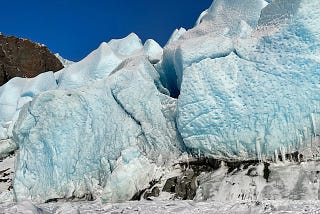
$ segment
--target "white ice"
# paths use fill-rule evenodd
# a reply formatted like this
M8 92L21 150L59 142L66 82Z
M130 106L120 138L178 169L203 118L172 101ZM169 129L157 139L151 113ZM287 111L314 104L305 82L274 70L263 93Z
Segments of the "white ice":
M143 189L148 182L157 177L156 169L162 165L173 156L177 155L182 147L176 128L175 120L176 100L160 93L156 85L160 87L158 74L145 56L138 56L124 62L106 78L87 85L76 90L60 90L50 91L40 94L30 103L24 106L14 129L14 139L19 145L14 186L16 199L21 200L26 198L41 202L54 198L83 197L91 194L94 198L101 197L107 201L116 201L129 200L138 190Z
M32 100L34 96L35 96L43 91L49 90L58 88L52 71L40 74L36 77L32 78L21 78L17 77L12 79L4 85L0 87L0 140L4 140L10 138L12 135L12 129L16 119L17 119L20 110L24 104Z
M320 75L319 71L320 67L319 53L320 55L319 19L320 3L307 1L274 1L263 9L259 24L256 29L246 38L233 39L234 49L228 56L208 57L187 67L189 63L177 74L182 76L181 93L178 100L178 128L187 147L197 150L200 149L204 154L220 158L228 158L241 159L267 157L273 156L275 150L279 151L283 147L288 148L287 152L302 151L306 148L313 147L313 155L317 155L314 143L319 131L318 121L320 109L320 98L319 89ZM226 45L225 50L230 49L230 45ZM214 36L213 40L219 38Z

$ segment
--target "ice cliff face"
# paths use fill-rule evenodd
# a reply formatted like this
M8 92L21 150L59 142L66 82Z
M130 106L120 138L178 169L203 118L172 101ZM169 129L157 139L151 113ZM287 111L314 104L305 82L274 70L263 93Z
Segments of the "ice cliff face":
M104 43L80 62L72 64L49 77L42 77L43 82L54 80L52 87L40 88L31 93L16 92L12 102L23 101L21 97L28 96L32 101L23 106L13 131L13 139L19 146L14 183L15 196L18 201L27 198L41 202L54 198L84 197L91 198L100 197L107 201L119 201L131 199L139 190L146 188L149 182L160 177L160 168L185 151L221 159L235 159L240 160L272 158L274 154L298 151L311 157L317 153L320 131L320 122L319 21L320 2L304 0L276 0L269 4L262 0L216 0L209 9L200 16L195 27L189 30L181 29L175 31L163 50L155 41L149 39L144 45L134 33L125 38ZM7 114L0 112L0 118L5 117L4 121L11 120ZM16 114L17 107L5 111ZM9 81L0 91L14 83Z
M101 188L103 192L102 197L109 201L128 200L140 189L144 189L145 180L151 180L155 178L154 172L157 168L157 164L161 165L165 161L178 154L182 147L175 126L175 115L176 101L170 97L159 92L155 83L159 82L157 73L145 56L138 56L123 63L106 78L75 90L59 90L42 93L30 103L24 106L23 111L14 131L14 140L19 143L19 160L16 167L15 192L18 200L30 197L35 200L43 200L76 196L80 197L91 194L96 198L95 190ZM37 176L33 177L36 171Z
M212 57L213 58L227 56L233 49L233 37L244 36L250 33L251 29L257 25L260 15L261 10L266 4L266 2L262 0L245 0L247 1L233 0L229 1L223 0L218 0L213 2L210 8L201 15L197 21L199 24L186 32L180 30L172 35L172 37L164 49L163 60L159 69L161 75L162 81L174 97L178 96L180 89L184 70L192 64L208 57Z
M290 152L303 149L312 145L319 134L319 123L320 101L319 86L320 80L319 65L319 18L315 11L320 11L320 4L308 1L275 1L263 9L257 28L247 37L228 37L224 39L220 37L211 37L213 47L221 48L216 56L212 55L201 60L183 64L181 93L178 100L178 128L187 147L197 150L214 157L244 159L259 157L259 158L272 156L274 152L279 153L282 147L289 148ZM198 52L185 51L187 55L195 56Z
M136 34L133 33L122 39L114 39L107 43L103 42L99 47L99 48L91 53L85 58L79 62L71 65L64 69L58 72L58 80L60 89L64 89L77 88L88 84L96 80L105 78L126 60L134 56L139 55L145 55L149 59L151 63L156 63L161 59L162 49L155 41L151 40L146 41L145 45L142 45L141 41Z
M7 83L0 88L0 157L14 151L16 147L15 143L11 140L12 136L12 130L14 126L16 120L18 119L19 113L24 104L29 102L37 95L41 92L49 90L56 89L57 87L56 81L53 72L47 72L39 75L33 78L23 79L25 78L16 77L12 79Z

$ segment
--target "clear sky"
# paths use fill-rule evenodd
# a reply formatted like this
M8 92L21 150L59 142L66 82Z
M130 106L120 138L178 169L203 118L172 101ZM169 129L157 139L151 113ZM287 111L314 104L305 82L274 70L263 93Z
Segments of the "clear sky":
M191 28L202 11L210 6L213 0L161 0L157 1L147 0L5 0L1 2L0 23L0 32L6 35L12 35L30 39L33 41L46 44L53 53L59 52L65 58L76 61L80 60L93 50L97 48L100 43L104 41L108 41L113 38L120 38L124 37L133 31L144 41L149 38L154 39L163 46L169 38L174 29L180 27Z

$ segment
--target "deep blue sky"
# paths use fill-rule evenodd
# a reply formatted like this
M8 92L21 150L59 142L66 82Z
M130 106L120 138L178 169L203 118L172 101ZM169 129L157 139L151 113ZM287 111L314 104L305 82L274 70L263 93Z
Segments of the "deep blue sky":
M6 35L14 35L20 37L31 39L33 41L46 44L53 53L59 52L65 58L76 61L80 60L93 50L97 48L100 43L104 41L108 41L113 38L120 38L124 37L133 31L144 41L149 38L153 38L162 45L164 45L175 28L183 27L187 28L191 28L194 24L198 16L202 11L210 6L213 0L162 0L158 1L146 0L48 0L5 0L1 2L0 25L0 32Z

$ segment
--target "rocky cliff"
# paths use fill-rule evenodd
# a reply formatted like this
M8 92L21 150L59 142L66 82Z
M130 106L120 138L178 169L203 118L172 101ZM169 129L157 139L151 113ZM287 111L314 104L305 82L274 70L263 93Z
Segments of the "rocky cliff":
M2 85L14 77L27 77L29 78L34 77L43 72L48 71L57 71L63 68L62 64L59 60L46 46L35 43L30 41L31 40L17 38L13 36L8 36L0 35L0 86Z

